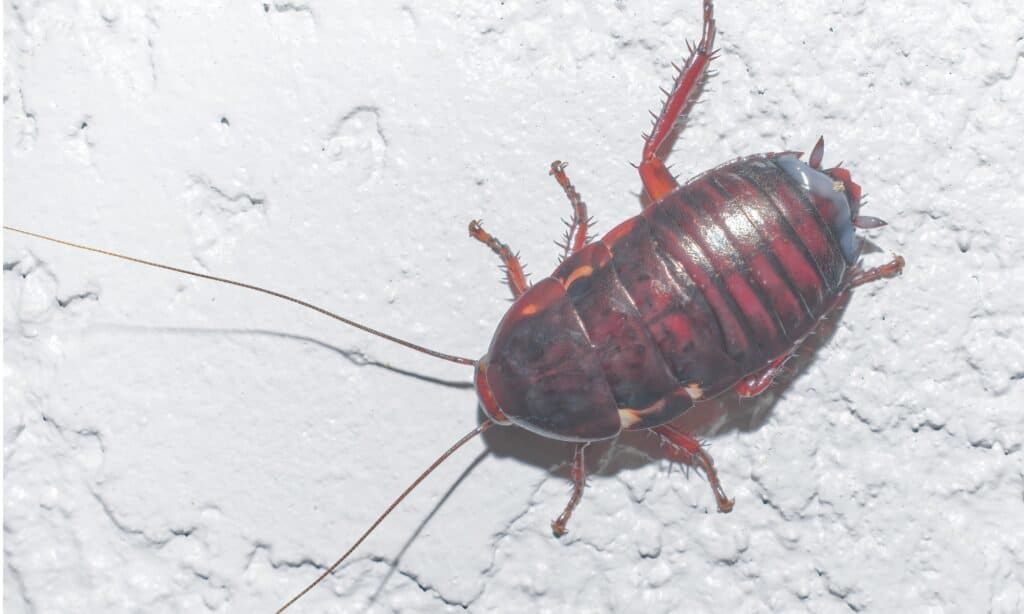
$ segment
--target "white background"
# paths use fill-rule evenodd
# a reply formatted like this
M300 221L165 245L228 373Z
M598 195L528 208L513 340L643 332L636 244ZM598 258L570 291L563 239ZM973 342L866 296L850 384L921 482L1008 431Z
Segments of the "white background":
M721 516L701 475L670 469L648 437L631 437L594 451L588 490L566 538L554 540L548 526L568 497L571 447L501 428L470 444L417 491L329 582L307 597L297 611L601 611L1016 612L1024 609L1024 274L1022 144L1024 17L1020 2L756 1L720 2L717 71L668 161L685 177L745 153L809 148L824 134L827 164L844 160L871 198L865 213L886 219L870 264L900 252L909 263L903 278L860 288L837 324L766 399L697 413L736 511ZM554 266L567 205L546 167L562 158L603 231L638 211L640 135L699 25L699 2L447 3L277 3L269 2L11 2L5 5L5 219L8 224L286 291L442 351L479 357L508 302L492 255L467 237L466 222L476 217L520 252L536 280ZM479 420L468 368L428 359L272 299L5 233L5 611L267 611L279 605L339 554L422 468Z

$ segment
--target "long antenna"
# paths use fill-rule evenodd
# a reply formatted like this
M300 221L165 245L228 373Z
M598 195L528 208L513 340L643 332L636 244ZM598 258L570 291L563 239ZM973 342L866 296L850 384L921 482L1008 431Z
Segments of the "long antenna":
M352 545L347 551L311 583L277 610L276 614L280 614L287 609L335 571L352 553L413 490L441 464L458 449L470 440L490 428L494 423L488 419L460 439L441 455L406 488L377 518Z
M4 229L21 234L63 245L144 265L239 287L276 297L299 305L360 330L414 350L443 360L466 365L475 365L474 360L433 350L391 335L347 318L310 303L273 290L238 281L176 267L126 255L119 253L72 242L5 225Z

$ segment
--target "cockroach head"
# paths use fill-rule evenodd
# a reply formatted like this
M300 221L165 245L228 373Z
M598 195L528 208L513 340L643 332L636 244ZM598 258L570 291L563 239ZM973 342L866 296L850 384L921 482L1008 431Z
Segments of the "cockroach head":
M507 425L511 423L509 419L502 411L490 388L486 378L487 358L489 357L485 356L476 363L475 369L474 382L479 402L486 415L497 424Z

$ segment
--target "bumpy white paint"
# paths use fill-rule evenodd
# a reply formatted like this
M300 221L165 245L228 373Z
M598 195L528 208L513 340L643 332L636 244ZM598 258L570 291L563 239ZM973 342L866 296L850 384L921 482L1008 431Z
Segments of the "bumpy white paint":
M334 578L304 601L302 611L689 611L766 612L1019 611L1024 609L1024 416L1024 257L1021 159L1024 16L1020 3L721 1L718 72L669 160L684 177L746 152L809 148L824 133L827 163L845 160L872 199L865 212L891 222L871 237L909 262L904 278L859 289L834 333L767 405L754 403L702 418L735 512L719 516L705 482L643 455L655 447L636 437L607 452L565 539L554 540L547 525L567 499L569 447L504 429L468 446L401 507ZM476 217L520 251L536 277L553 266L566 203L546 171L551 160L563 159L603 230L637 211L639 134L699 22L699 2L509 3L268 3L8 3L5 7L5 221L10 224L284 290L438 349L479 356L507 302L491 255L466 237L465 223ZM473 393L389 371L366 361L467 384L471 371L424 358L270 299L5 234L5 611L268 611L335 558L414 475L477 420Z

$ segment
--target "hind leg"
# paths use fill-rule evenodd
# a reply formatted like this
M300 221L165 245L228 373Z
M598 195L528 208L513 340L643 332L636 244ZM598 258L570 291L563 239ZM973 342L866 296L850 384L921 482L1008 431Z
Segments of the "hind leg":
M877 280L894 277L900 275L905 265L905 261L902 256L896 255L893 260L883 265L869 269L856 272L850 279L850 287L853 288Z
M769 388L776 375L778 374L784 364L792 355L792 353L788 353L773 361L770 365L761 371L746 377L736 384L734 388L737 393L742 397L753 397L760 394Z
M659 115L655 119L651 132L646 137L641 159L638 169L645 188L653 203L659 201L679 187L675 179L665 166L663 161L658 155L658 151L665 142L691 102L691 97L698 88L706 73L707 66L714 57L713 47L716 29L713 13L713 0L703 0L703 28L701 40L695 45L688 43L690 55L684 67L679 72L671 92L665 92L667 97Z

